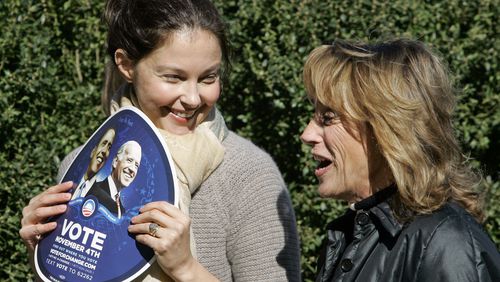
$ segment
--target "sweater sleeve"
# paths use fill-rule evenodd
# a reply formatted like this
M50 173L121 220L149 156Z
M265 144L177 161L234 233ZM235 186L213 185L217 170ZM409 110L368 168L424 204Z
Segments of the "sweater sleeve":
M240 170L238 186L232 195L234 204L230 209L230 230L228 238L227 254L232 266L233 281L300 281L300 259L299 242L296 228L295 217L288 192L278 169L271 158L260 150L259 153L241 157L246 160L244 169Z

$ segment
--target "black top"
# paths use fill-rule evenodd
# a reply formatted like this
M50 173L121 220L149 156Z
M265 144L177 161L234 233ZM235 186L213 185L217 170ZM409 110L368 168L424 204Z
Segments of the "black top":
M349 210L342 216L336 219L327 226L327 242L318 263L317 282L336 281L475 281L500 281L500 254L492 240L472 216L456 203L451 202L429 215L416 216L413 221L403 226L395 218L385 198L376 200L369 198L370 203L362 209ZM365 205L360 202L356 207Z

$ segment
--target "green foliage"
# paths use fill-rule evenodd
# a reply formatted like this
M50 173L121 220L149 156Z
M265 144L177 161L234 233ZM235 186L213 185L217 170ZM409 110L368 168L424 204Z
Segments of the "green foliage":
M500 10L499 0L465 1L350 1L294 0L282 1L260 0L216 0L217 5L228 23L234 50L232 72L221 99L220 106L230 127L253 141L273 155L283 173L290 190L297 217L302 243L302 265L304 281L311 281L314 276L316 258L324 235L322 229L327 222L343 212L344 206L340 202L320 199L316 192L312 161L307 148L300 144L299 136L313 111L305 97L301 79L302 65L308 53L316 46L337 39L372 39L400 36L422 39L439 51L448 63L460 92L455 125L464 150L473 160L473 164L487 175L484 187L488 190L486 228L500 247L500 210L497 204L500 200L500 155L498 151L500 144L500 77L499 66L500 50L498 17ZM24 281L32 278L24 248L18 235L22 209L32 197L51 184L61 159L71 150L84 142L104 119L99 105L105 59L104 26L100 20L105 1L91 0L6 0L0 2L0 137L0 220L5 223L1 230L0 280Z

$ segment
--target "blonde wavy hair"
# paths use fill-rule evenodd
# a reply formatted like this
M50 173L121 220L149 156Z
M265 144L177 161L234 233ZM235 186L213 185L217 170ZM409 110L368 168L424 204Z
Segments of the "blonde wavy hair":
M320 46L311 52L305 64L303 75L306 91L311 100L319 102L352 121L366 123L371 127L379 149L389 165L399 191L393 209L398 217L405 218L407 214L429 214L451 199L459 203L481 223L484 218L482 194L478 188L481 177L468 166L455 136L452 124L452 116L455 105L455 92L450 81L447 69L436 55L421 42L405 39L398 39L374 44L366 44L343 41L337 41L331 45Z

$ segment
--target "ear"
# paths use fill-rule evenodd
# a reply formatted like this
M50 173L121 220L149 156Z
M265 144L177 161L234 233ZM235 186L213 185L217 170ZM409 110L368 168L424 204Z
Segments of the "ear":
M133 61L129 58L127 54L124 50L120 48L115 51L115 55L114 56L115 62L120 73L125 80L130 83L132 82L134 73L134 66Z
M117 163L117 158L116 155L113 159L112 165L113 169L116 169Z

